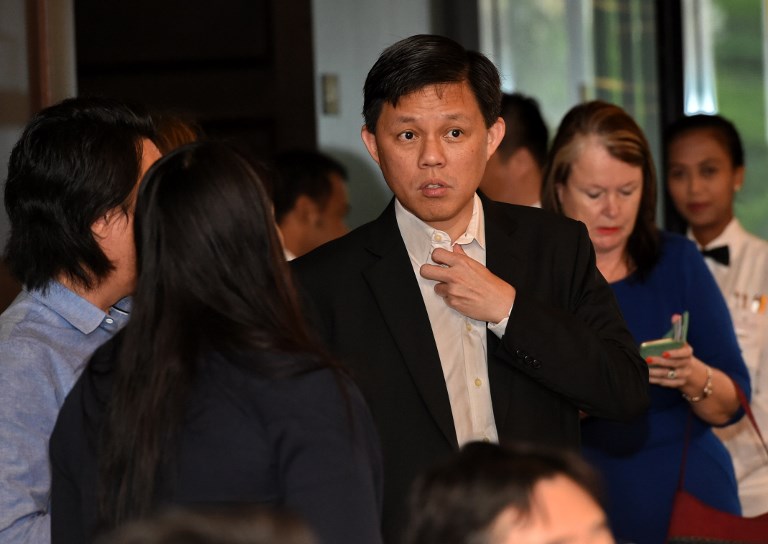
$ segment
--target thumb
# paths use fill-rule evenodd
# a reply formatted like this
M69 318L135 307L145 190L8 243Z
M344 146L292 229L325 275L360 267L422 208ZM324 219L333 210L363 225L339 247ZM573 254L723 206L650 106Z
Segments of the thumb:
M453 252L462 255L466 255L461 245L457 243L453 245Z

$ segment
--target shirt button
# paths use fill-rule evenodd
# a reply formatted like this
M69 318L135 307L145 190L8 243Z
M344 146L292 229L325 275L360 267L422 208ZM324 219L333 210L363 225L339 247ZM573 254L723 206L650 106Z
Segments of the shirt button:
M440 242L442 242L443 238L442 235L438 234L435 234L434 237L435 241Z
M476 378L474 382L474 383L476 387L480 387L482 384L482 382L480 378Z
M490 439L488 437L484 437L483 440L483 442L488 443L490 443Z
M106 318L105 321L107 324L113 324L114 322L115 321L111 318Z
M470 323L466 323L466 329L468 332L472 330L472 325Z

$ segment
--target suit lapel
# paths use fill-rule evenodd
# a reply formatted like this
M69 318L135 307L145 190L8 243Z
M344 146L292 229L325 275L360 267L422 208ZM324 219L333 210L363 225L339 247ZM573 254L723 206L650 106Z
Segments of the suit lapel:
M446 438L454 447L458 447L451 409L441 365L428 316L414 273L397 225L393 200L378 220L379 228L369 244L368 250L378 257L377 261L363 272L377 302L380 311L419 391L431 414Z
M486 248L486 266L491 272L516 288L521 289L523 283L525 258L519 253L520 247L516 242L514 234L517 229L517 218L508 213L510 209L487 199L481 195L485 220ZM494 355L501 342L497 336L489 331L487 336L488 368L494 414L497 430L503 429L510 400L511 382L513 374L505 368L506 363L499 360Z

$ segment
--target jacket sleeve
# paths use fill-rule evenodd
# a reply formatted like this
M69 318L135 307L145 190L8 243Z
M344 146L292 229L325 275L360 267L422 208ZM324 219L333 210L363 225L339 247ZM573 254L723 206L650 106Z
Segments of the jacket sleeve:
M621 420L628 420L644 412L649 404L647 364L641 357L631 334L627 328L612 291L596 267L594 250L585 227L579 222L575 238L558 248L573 248L558 255L556 263L562 264L562 270L570 270L570 279L563 274L560 279L566 282L557 304L552 300L543 301L522 289L518 293L497 356L551 390L570 400L577 407L590 415Z

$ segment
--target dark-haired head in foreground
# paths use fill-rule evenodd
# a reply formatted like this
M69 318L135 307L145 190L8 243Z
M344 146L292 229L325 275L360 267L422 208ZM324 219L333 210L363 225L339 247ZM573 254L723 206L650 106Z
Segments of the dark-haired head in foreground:
M152 518L127 524L119 529L98 539L98 544L317 544L317 540L301 519L286 512L273 510L262 506L232 506L211 511L205 510L200 511L179 509L172 509Z
M598 479L592 469L575 453L520 446L512 447L477 442L468 444L450 460L426 472L415 482L410 499L410 521L406 544L528 544L552 542L609 543L613 541L600 501Z

